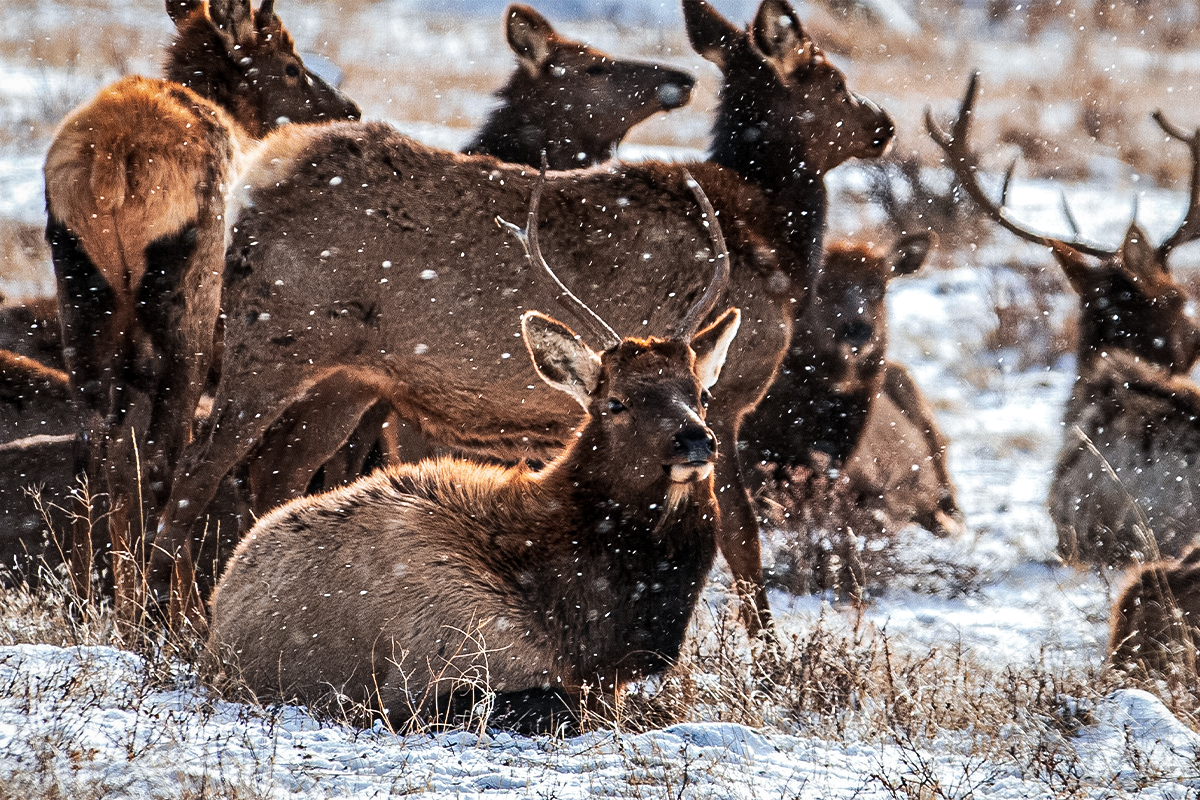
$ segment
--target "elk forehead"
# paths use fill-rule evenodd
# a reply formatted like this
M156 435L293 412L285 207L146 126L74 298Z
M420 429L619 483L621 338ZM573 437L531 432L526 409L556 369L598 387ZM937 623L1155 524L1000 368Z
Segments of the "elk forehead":
M604 354L604 361L608 368L610 387L633 388L663 383L673 378L690 386L699 387L693 372L695 358L689 346L677 340L647 339L626 339L614 349Z

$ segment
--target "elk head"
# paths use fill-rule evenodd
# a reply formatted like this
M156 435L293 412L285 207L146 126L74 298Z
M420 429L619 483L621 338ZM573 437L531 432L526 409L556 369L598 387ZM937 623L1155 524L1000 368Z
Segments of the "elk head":
M518 68L498 94L507 106L497 111L468 152L486 152L516 163L536 163L536 153L547 147L552 167L559 169L592 165L611 157L613 150L631 128L660 111L668 111L687 104L696 79L691 74L659 64L617 59L585 44L559 35L544 17L526 5L513 4L506 13L506 38L518 61Z
M256 139L284 124L360 118L360 110L354 102L307 69L295 51L293 41L273 10L274 0L264 0L255 12L247 0L166 0L167 10L177 28L164 71L167 78L191 89L225 108Z
M848 90L843 73L834 66L805 32L796 13L786 0L763 0L747 31L736 28L703 0L684 0L683 9L690 42L700 55L717 65L725 75L714 133L712 159L745 175L793 172L796 163L803 162L810 173L821 175L853 157L876 158L885 152L895 133L891 118L870 101ZM792 163L780 163L778 155L767 159L767 153L790 153Z
M566 325L534 310L522 315L522 335L537 373L547 384L574 397L587 413L587 420L563 463L566 471L582 472L579 479L610 498L666 494L665 520L689 495L693 486L702 483L710 487L717 450L716 438L703 421L709 392L716 382L741 321L739 309L728 309L706 328L697 330L727 287L730 273L727 248L712 206L697 183L688 175L688 184L703 208L716 256L715 278L670 338L623 338L562 284L542 256L537 237L537 215L546 167L543 159L542 176L535 188L525 230L499 220L520 239L532 264L543 271L558 285L560 302L592 329L602 346L601 353L592 349Z
M978 158L968 144L969 126L978 89L978 72L971 78L957 118L949 132L941 130L926 109L926 124L931 136L947 156L946 160L968 193L992 220L1024 240L1049 247L1080 298L1081 315L1079 353L1081 366L1111 350L1122 350L1176 374L1187 373L1200 353L1200 332L1187 312L1185 295L1172 277L1166 260L1175 248L1200 236L1200 129L1191 135L1171 125L1159 111L1153 117L1168 137L1184 142L1192 152L1191 190L1188 209L1178 229L1160 245L1154 248L1135 219L1130 223L1121 246L1113 251L1079 239L1064 240L1037 233L1015 222L1004 208L1015 164L1007 169L999 203L993 202L978 180ZM1064 202L1068 221L1078 229Z

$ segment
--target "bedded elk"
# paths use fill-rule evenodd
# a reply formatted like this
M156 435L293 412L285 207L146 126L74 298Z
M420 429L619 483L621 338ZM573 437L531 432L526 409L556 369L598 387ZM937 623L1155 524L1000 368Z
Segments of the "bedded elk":
M944 470L944 445L925 404L902 366L887 362L886 289L893 277L914 274L922 265L935 241L930 233L902 235L890 248L859 242L835 242L828 248L823 266L815 273L808 307L796 313L790 347L773 385L744 425L744 458L774 466L776 479L787 481L789 471L799 466L820 472L853 468L852 494L898 513L887 515L897 523L916 520L933 525L932 530L956 530L952 484ZM937 475L939 486L913 485L915 463L924 468L925 476ZM919 442L903 440L919 428ZM871 425L882 425L887 429L876 435ZM936 513L944 505L951 513ZM929 497L916 496L929 489Z
M506 162L537 166L544 152L551 170L563 170L591 166L610 159L629 130L655 113L681 107L690 100L694 76L663 64L616 59L583 43L560 36L545 18L528 6L513 3L505 13L506 38L519 63L497 96L501 101L463 153L494 156ZM395 417L368 387L354 386L335 378L316 387L271 428L251 462L251 478L256 508L263 512L316 486L329 488L360 476L366 463L392 461L401 448L407 461L429 451L412 426ZM330 426L329 419L349 420L357 407L366 416L351 432L346 424ZM336 404L341 413L329 413Z
M342 490L294 501L267 516L242 540L214 594L211 644L260 697L329 705L346 702L384 714L401 729L415 720L455 721L476 706L478 684L495 693L491 723L529 733L578 728L577 712L585 702L614 698L629 681L662 672L677 660L691 614L715 557L719 511L712 482L718 442L704 422L704 397L714 387L741 321L736 308L697 333L724 291L730 267L716 217L699 187L695 189L712 237L716 268L711 284L669 337L622 338L563 287L561 298L602 343L597 353L565 325L534 310L521 315L521 336L540 381L583 406L587 417L555 461L542 471L442 459L378 472ZM535 190L523 239L532 269L554 279L536 241L540 183Z
M1080 300L1077 377L1064 414L1064 440L1050 488L1049 509L1058 531L1058 551L1066 561L1115 566L1179 554L1200 528L1200 471L1200 390L1185 377L1200 352L1200 334L1186 310L1185 294L1172 278L1167 261L1173 249L1200 236L1200 129L1192 136L1174 127L1158 112L1154 117L1168 137L1186 143L1192 151L1191 191L1187 213L1177 230L1155 249L1135 220L1130 225L1121 246L1115 250L1038 234L1014 222L981 188L976 173L978 162L966 139L977 87L977 76L973 76L951 133L941 132L927 112L927 125L968 192L993 220L1025 240L1050 247ZM1007 197L1009 170L1002 197Z
M1190 687L1194 687L1200 670L1200 547L1192 547L1177 560L1154 561L1136 568L1127 580L1112 609L1108 658L1110 665L1126 672L1144 677L1181 679Z
M94 99L72 112L59 127L46 159L47 239L53 253L65 350L74 394L81 410L80 465L93 480L107 484L114 549L129 550L139 532L138 517L161 507L177 456L186 441L211 358L224 260L226 191L252 142L285 123L358 118L357 106L305 69L270 0L253 11L248 0L167 0L166 7L177 29L167 56L164 81L132 76L103 89ZM89 566L84 560L75 565L77 583L88 581Z
M158 593L172 587L173 620L183 611L199 620L186 533L213 495L218 480L253 447L269 424L316 383L336 373L372 386L433 442L504 459L550 459L571 437L579 413L500 343L519 337L513 322L525 308L546 304L553 295L494 233L493 217L519 214L536 176L527 168L431 149L378 124L340 124L321 129L281 131L270 139L249 171L227 264L225 358L209 432L188 446L157 536L151 580ZM709 408L709 423L720 440L735 443L740 420L767 388L790 337L790 302L804 303L809 265L820 257L825 205L824 172L851 157L882 155L894 132L886 114L847 90L842 76L804 32L794 11L784 0L764 0L747 32L736 28L701 0L687 0L683 5L692 44L725 73L710 161L686 165L649 162L550 175L543 200L544 248L615 325L659 336L706 284L701 268L709 257L683 175L688 168L705 189L729 231L733 276L724 303L742 308L746 322L721 390ZM735 456L717 461L717 489L724 499L721 546L735 579L758 602L742 605L753 632L768 612L761 580L758 528Z

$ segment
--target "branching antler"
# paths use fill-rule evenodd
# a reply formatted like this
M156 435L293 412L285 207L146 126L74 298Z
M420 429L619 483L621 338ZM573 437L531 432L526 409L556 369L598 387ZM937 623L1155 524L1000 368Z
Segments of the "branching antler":
M541 268L552 279L559 290L557 301L566 309L587 325L603 351L619 345L622 339L605 321L564 285L547 263L540 249L537 231L537 221L541 194L544 187L548 164L546 154L543 149L539 177L532 194L525 229L496 216L497 224L509 230L521 243L532 266L536 269Z
M1015 161L1006 169L999 204L991 200L979 182L978 156L971 150L968 140L969 128L978 91L979 73L973 72L957 117L948 134L935 121L928 106L925 112L925 123L930 136L946 155L947 164L971 197L986 214L1002 227L1027 241L1046 246L1065 245L1085 254L1103 258L1112 256L1115 252L1079 240L1077 234L1074 240L1064 240L1038 233L1015 222L1004 212L1015 167ZM1073 217L1066 209L1067 219L1074 229L1078 229Z
M714 275L705 292L680 323L677 335L689 343L698 331L704 320L716 305L720 296L728 287L731 270L727 245L719 221L709 199L703 189L690 173L685 171L684 176L688 187L692 192L701 208L702 220L708 230L716 262Z
M1162 111L1158 110L1153 113L1153 119L1168 136L1186 144L1190 150L1192 163L1188 208L1178 229L1156 249L1157 254L1164 265L1167 257L1176 247L1200 238L1200 128L1189 134L1168 121Z

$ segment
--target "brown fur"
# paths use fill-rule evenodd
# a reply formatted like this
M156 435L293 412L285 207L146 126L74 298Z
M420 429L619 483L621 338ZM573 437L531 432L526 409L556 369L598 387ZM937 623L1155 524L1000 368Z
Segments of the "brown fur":
M41 297L0 306L0 348L34 359L51 368L65 370L65 363L62 350L61 330L57 302L55 297Z
M1192 547L1178 560L1156 561L1139 567L1131 574L1112 609L1108 659L1114 667L1144 678L1178 680L1193 689L1200 674L1197 661L1200 654L1200 548Z
M711 474L717 445L703 422L701 395L716 380L740 318L729 311L693 341L627 339L601 355L593 352L562 324L531 311L522 318L522 335L543 381L583 403L588 418L556 462L540 472L443 459L390 469L331 493L295 501L262 520L242 541L214 596L211 643L260 697L326 705L347 700L386 715L399 727L416 720L454 721L470 711L480 686L496 693L492 723L528 732L575 726L587 685L593 698L613 698L629 680L665 671L677 658L690 616L715 556L718 511ZM706 468L679 484L674 469Z
M193 443L162 523L153 582L162 591L174 569L177 586L191 580L184 532L211 498L220 476L241 459L289 404L336 371L372 386L436 443L507 459L550 459L569 439L579 415L559 394L544 390L521 360L507 357L520 309L553 303L557 293L495 229L494 217L521 218L535 179L531 171L489 159L431 150L379 124L337 124L323 129L281 131L270 138L249 174L228 265L226 351L210 436ZM750 34L736 29L699 0L684 5L696 48L726 70L711 162L685 165L650 163L550 174L543 206L543 247L573 285L617 326L661 336L705 285L709 253L684 174L689 169L711 198L729 235L733 280L724 302L742 307L749 322L730 361L734 368L710 407L710 423L720 439L736 442L738 424L769 384L790 335L790 301L805 301L809 265L820 246L824 215L823 173L848 157L880 155L893 133L888 116L844 90L841 75L801 31L797 17L783 0L765 0ZM726 517L721 546L736 579L751 587L764 614L757 525L734 457L717 464ZM796 113L799 104L814 105L811 115Z
M136 539L138 514L152 515L164 498L176 457L187 439L212 352L225 250L224 201L243 156L255 138L288 121L357 118L358 108L315 76L307 74L277 16L269 6L253 13L248 0L168 0L167 8L178 28L164 71L169 80L129 77L109 86L62 121L46 159L47 235L54 257L67 362L83 420L78 459L95 482L109 484L109 525ZM143 496L145 507L130 509Z
M519 63L504 87L496 93L502 104L491 112L474 141L463 150L467 153L492 155L512 163L537 164L544 149L550 168L560 170L592 166L612 158L617 146L631 128L659 111L668 111L688 103L695 80L688 73L656 63L619 60L585 44L560 36L541 15L526 5L513 4L506 13L506 35Z

